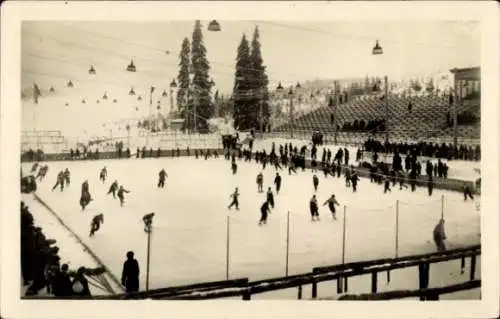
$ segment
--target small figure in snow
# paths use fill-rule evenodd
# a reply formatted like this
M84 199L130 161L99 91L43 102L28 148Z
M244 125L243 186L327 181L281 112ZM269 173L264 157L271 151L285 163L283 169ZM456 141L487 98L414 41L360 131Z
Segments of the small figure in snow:
M261 215L261 217L259 221L259 226L260 226L267 223L267 218L269 213L270 215L271 211L269 207L269 202L267 201L265 201L262 205L260 209Z
M116 198L116 192L118 189L118 183L116 179L111 185L107 193L108 196L111 192L113 196L113 198Z
M280 173L276 173L276 178L275 176L274 183L276 188L276 192L278 195L281 187L281 185L282 179L280 175L278 174Z
M66 186L68 187L70 184L70 172L68 168L66 168L63 174L64 174L64 178Z
M87 205L92 201L91 195L89 191L89 185L87 180L85 180L82 184L81 190L80 205L82 208L83 211Z
M330 211L332 214L333 219L336 220L336 210L335 205L338 206L340 205L336 199L334 194L332 194L330 198L326 201L325 202L323 205L324 207L327 203L328 205L328 209L329 207Z
M388 192L388 191L391 192L392 192L390 186L390 180L387 178L385 178L384 181L384 194Z
M316 192L319 184L319 179L315 173L313 176L313 184L315 192Z
M106 179L107 175L107 169L105 165L101 170L99 175L99 179L104 183Z
M48 171L48 165L45 165L41 167L38 172L36 176L36 179L39 179L41 181L44 179Z
M269 188L268 186L268 190L266 196L267 200L269 203L272 209L273 207L274 209L274 196L272 191L270 186Z
M470 186L469 186L465 184L464 187L463 191L464 197L464 201L467 201L468 196L472 201L474 198L472 194L472 190L471 190Z
M91 227L89 237L90 237L94 236L95 232L96 232L100 229L100 225L103 224L103 214L101 213L99 214L94 216L91 222Z
M257 176L256 181L258 188L258 192L261 193L263 192L263 175L261 171Z
M52 191L56 189L58 185L59 187L60 185L61 192L63 191L65 182L64 173L64 171L60 171L57 176L57 180L55 185L53 186Z
M359 178L356 172L355 173L351 175L351 183L353 190L353 192L356 192L357 190L357 184L360 179Z
M238 199L240 194L237 186L234 191L230 196L231 198L232 196L232 201L228 207L229 210L230 208L231 210L232 206L236 206L236 209L239 210L239 203Z
M160 188L164 188L165 184L165 181L168 176L168 175L164 169L162 169L159 173L159 179L157 187Z
M124 203L124 193L129 193L131 192L127 190L121 185L119 189L117 194L120 201L120 206L122 207Z
M231 166L232 172L234 176L237 172L237 165L235 161L232 161Z
M318 205L316 197L314 194L309 203L311 218L312 222L313 221L319 220L319 216Z

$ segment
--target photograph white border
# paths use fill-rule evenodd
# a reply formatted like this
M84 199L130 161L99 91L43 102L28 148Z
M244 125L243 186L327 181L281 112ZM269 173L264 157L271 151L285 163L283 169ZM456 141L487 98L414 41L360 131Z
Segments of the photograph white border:
M493 318L499 315L499 182L499 108L499 24L498 5L494 2L396 2L207 2L134 2L11 1L1 3L1 98L0 149L1 155L0 188L1 239L0 316L7 318L137 318L293 318L430 318ZM19 207L20 199L19 182L20 160L21 22L26 20L71 21L147 21L196 20L240 20L321 21L344 20L352 21L423 20L480 21L481 43L481 140L482 158L481 235L482 253L481 257L482 299L477 301L449 301L427 302L403 301L378 302L288 301L101 301L20 300Z

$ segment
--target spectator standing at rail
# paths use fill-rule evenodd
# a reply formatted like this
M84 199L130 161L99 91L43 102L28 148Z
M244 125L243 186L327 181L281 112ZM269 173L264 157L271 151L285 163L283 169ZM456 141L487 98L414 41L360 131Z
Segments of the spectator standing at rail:
M138 262L134 257L134 252L130 251L126 253L127 260L123 263L123 268L121 282L123 286L125 286L127 293L131 293L139 291L139 275L140 271Z
M445 239L446 241L446 237L444 229L444 219L441 219L435 227L433 233L433 238L437 248L438 252L444 252L446 249L444 242Z

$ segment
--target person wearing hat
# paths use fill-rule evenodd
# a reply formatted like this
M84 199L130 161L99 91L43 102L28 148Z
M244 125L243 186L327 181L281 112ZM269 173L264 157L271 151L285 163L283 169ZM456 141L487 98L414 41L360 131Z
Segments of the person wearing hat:
M137 292L139 289L139 275L140 271L139 269L139 265L137 261L134 257L134 253L130 250L126 255L127 259L123 265L122 277L121 282L123 286L125 286L127 293Z

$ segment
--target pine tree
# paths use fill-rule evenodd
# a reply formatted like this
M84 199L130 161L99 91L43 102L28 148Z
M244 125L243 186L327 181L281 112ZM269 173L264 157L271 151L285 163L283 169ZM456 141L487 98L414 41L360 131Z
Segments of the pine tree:
M208 124L207 120L214 115L214 107L211 100L211 86L209 74L210 66L206 56L206 49L203 42L203 38L200 20L196 20L195 26L192 37L191 62L194 76L193 79L193 94L195 98L194 105L196 109L191 110L195 111L197 127L198 131L208 131Z
M177 101L177 106L180 111L181 109L182 118L187 119L186 109L188 102L189 75L190 55L190 44L188 38L185 38L182 43L180 55L180 60L179 67L180 65L179 73L177 77L178 82Z
M250 86L252 90L252 97L251 110L253 122L253 126L260 129L260 121L262 120L263 124L264 128L268 126L270 116L269 107L269 95L267 85L268 87L268 78L265 69L261 52L261 45L259 40L260 34L257 26L254 31L253 38L251 44L250 63L251 67L249 71L251 75L250 80ZM260 109L262 105L262 118L261 118Z
M250 55L250 50L248 41L244 33L237 50L235 81L233 89L234 109L233 113L234 127L239 130L246 130L250 128L252 124L248 116L248 110L249 100L246 93L250 90L250 70L251 66Z

